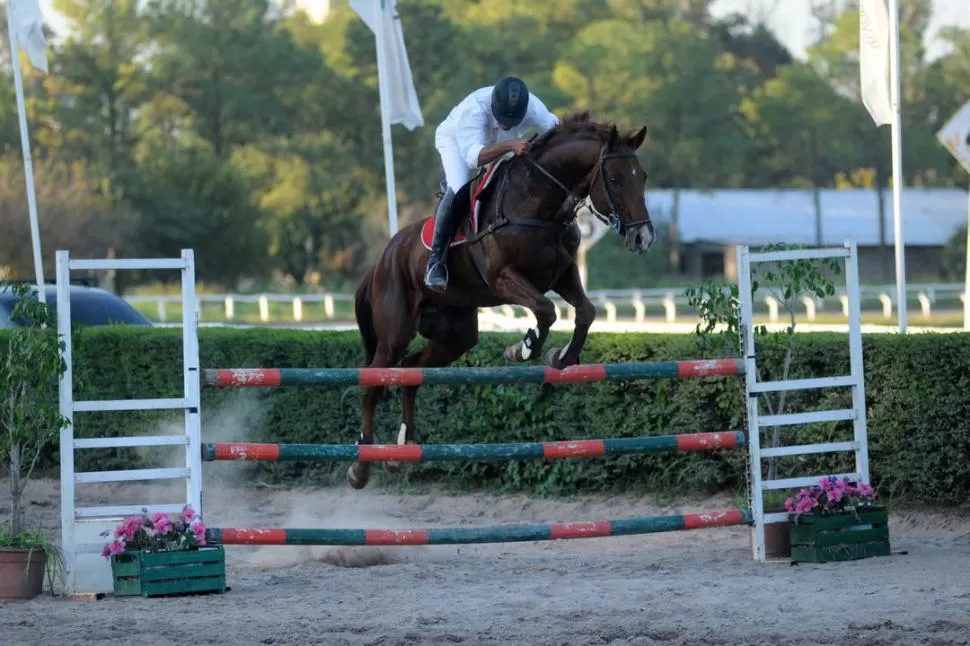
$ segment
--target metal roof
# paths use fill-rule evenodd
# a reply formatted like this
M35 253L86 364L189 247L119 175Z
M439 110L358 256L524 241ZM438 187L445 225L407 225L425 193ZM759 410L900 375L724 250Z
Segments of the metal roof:
M688 243L701 242L756 245L778 242L782 243L815 245L815 211L812 191L799 189L719 189L709 193L691 190L681 190L679 228L682 242ZM942 245L968 220L968 194L960 189L939 189L907 188L902 191L903 237L907 246ZM820 192L823 245L841 245L847 239L855 240L859 246L879 245L878 201L876 191L868 189L835 190L825 189ZM654 221L669 221L673 199L673 190L647 190L647 204ZM892 192L885 190L886 242L894 244Z

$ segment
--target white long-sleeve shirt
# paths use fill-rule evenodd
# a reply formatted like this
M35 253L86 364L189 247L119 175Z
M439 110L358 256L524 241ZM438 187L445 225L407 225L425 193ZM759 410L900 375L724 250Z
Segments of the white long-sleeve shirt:
M456 145L469 169L478 169L478 159L480 151L488 145L521 137L528 129L535 127L541 135L559 123L559 118L549 110L539 98L530 93L528 108L523 121L517 126L508 130L501 130L491 111L491 103L492 85L475 90L453 108L447 117L436 129L436 141L449 139Z

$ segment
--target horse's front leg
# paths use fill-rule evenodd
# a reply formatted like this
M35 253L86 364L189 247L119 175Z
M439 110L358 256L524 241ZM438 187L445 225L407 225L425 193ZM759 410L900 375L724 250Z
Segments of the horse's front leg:
M555 305L518 271L511 267L505 267L492 282L492 291L495 296L510 304L516 304L531 310L536 317L537 327L527 331L522 341L508 347L504 354L506 359L516 361L526 361L539 355L548 337L550 329L557 319Z
M590 327L595 319L596 313L595 307L587 297L580 276L578 266L574 263L568 267L553 286L553 290L557 293L570 305L574 308L576 313L574 330L569 342L563 349L552 348L546 356L546 364L553 368L560 369L580 363L580 355L586 341Z

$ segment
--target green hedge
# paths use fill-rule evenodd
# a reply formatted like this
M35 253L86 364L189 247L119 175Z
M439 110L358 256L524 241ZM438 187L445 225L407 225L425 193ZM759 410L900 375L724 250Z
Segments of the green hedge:
M598 384L424 387L418 393L418 429L421 443L452 443L561 440L728 430L742 428L743 381L736 377ZM902 496L925 503L962 503L970 492L970 335L958 334L866 335L864 347L872 483L885 495ZM746 450L725 450L720 452L616 457L591 460L413 464L395 477L376 467L371 486L403 480L412 483L433 480L459 487L553 493L629 490L709 492L742 487L746 484ZM254 441L289 443L353 443L360 432L360 388L293 388L203 390L203 441ZM180 396L182 382L180 330L87 329L75 339L74 360L77 399ZM357 333L205 328L201 332L202 367L347 367L359 365L362 356ZM593 334L588 343L583 362L615 362L707 358L691 335ZM205 471L268 483L342 483L347 464L269 463L205 463ZM169 412L76 413L77 437L170 433L181 424L180 414ZM845 334L801 334L791 378L848 373L848 354ZM80 471L158 466L182 460L172 449L82 450L76 466ZM790 457L780 461L778 477L854 469L849 454ZM785 412L852 406L847 388L789 393ZM851 439L850 422L782 427L783 443ZM501 351L519 335L483 334L479 345L456 365L493 365L505 363ZM394 442L400 422L400 398L395 389L376 414L377 441ZM776 370L784 351L777 339L758 340L759 362ZM56 447L52 449L47 465L56 465ZM559 346L567 337L556 333L552 341Z

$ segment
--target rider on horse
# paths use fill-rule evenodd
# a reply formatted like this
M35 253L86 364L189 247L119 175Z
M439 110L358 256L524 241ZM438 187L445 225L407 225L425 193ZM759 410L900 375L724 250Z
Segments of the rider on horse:
M440 155L445 175L446 188L435 215L435 229L425 277L425 284L433 289L442 291L447 288L448 280L446 257L448 243L454 231L458 215L452 213L451 205L456 194L469 180L470 171L490 163L511 151L520 156L528 150L529 142L521 137L532 126L541 134L549 130L559 123L559 119L536 96L531 94L522 79L506 75L492 87L483 87L470 94L451 110L448 116L436 129L435 144Z

